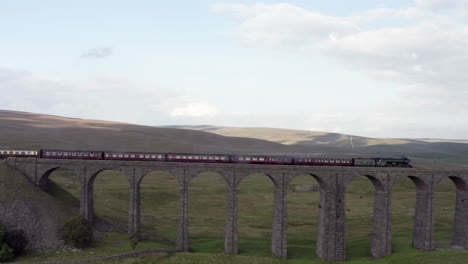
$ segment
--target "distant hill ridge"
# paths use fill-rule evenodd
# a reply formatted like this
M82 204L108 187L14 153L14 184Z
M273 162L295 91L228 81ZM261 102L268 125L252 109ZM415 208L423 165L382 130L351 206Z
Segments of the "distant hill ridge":
M245 153L261 153L285 155L300 155L350 157L362 156L369 157L407 156L418 162L438 166L442 163L468 165L468 141L460 140L426 139L384 139L370 138L333 133L270 128L254 128L222 127L206 125L194 126L177 126L155 127L108 121L80 119L14 111L0 110L0 148L7 148L38 149L43 148L58 149L103 150L126 151L208 153L224 153L228 154Z

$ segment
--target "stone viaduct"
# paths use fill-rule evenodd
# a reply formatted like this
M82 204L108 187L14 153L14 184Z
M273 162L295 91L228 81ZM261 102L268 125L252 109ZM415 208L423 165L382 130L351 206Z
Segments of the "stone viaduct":
M356 177L367 176L375 187L373 221L370 251L373 257L378 258L391 254L391 192L393 183L403 177L408 177L414 182L416 191L416 204L414 222L413 247L423 250L431 250L435 249L433 199L435 185L448 176L456 186L456 199L454 223L454 233L452 244L468 248L468 170L435 170L399 168L351 167L330 167L308 166L232 164L163 162L94 160L68 160L33 158L8 158L7 163L22 172L37 186L44 188L50 173L59 168L64 168L74 172L79 176L81 184L80 211L89 221L93 221L93 183L96 176L103 170L119 170L128 177L130 185L130 196L128 233L131 234L140 229L140 181L151 171L166 171L177 177L179 185L180 202L177 238L177 250L182 251L189 251L188 216L188 186L191 180L202 172L216 172L223 176L228 187L225 238L224 242L225 253L238 254L238 243L237 204L239 183L247 176L253 173L263 173L271 179L275 187L271 247L272 254L280 258L287 258L287 208L286 204L287 186L296 176L307 174L315 178L320 186L320 210L316 254L321 258L328 261L346 261L345 242L345 191L349 183Z

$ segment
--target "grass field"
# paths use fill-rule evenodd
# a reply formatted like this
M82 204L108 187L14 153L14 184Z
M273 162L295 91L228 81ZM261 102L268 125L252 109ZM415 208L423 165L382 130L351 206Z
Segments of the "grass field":
M270 179L262 174L251 174L239 186L239 256L224 256L223 251L227 187L222 176L212 173L204 173L195 178L189 185L189 237L190 253L158 254L123 260L116 263L151 263L156 260L160 263L269 263L284 262L273 258L270 252L270 244L274 187ZM370 256L369 249L373 207L373 184L365 177L360 177L350 184L346 193L346 230L347 256L350 263L402 263L447 263L445 259L453 259L454 263L463 263L468 260L468 252L449 252L445 251L423 252L411 248L415 199L414 183L407 178L399 180L393 188L392 201L392 230L394 255L378 260L373 260ZM310 185L318 187L318 183L310 176L304 174L291 182L287 196L288 224L288 263L322 263L315 255L315 246L318 218L319 191L293 191L295 185ZM144 230L156 232L175 239L177 230L179 197L177 181L172 175L162 172L153 172L145 177L141 186L141 195L142 223ZM129 183L125 176L116 171L104 171L95 179L95 211L98 216L126 224L128 219L129 193ZM437 246L445 247L449 245L453 229L452 223L454 214L455 188L449 179L443 181L436 187L435 198L435 225ZM112 254L129 250L125 235L107 234L98 243L89 251ZM56 171L49 177L75 197L79 196L79 181L68 171ZM75 254L75 258L82 258L87 253L60 253L41 256L40 260L66 257ZM144 249L152 246L167 247L150 241L138 245L137 249ZM110 241L121 241L122 247L111 247Z

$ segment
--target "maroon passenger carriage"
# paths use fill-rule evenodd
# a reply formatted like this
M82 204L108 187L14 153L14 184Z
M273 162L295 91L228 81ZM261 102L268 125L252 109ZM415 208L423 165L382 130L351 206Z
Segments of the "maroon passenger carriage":
M166 159L166 155L165 153L141 152L104 152L104 159L107 160L131 160L136 161L134 160L145 161L165 161Z
M186 153L168 153L166 157L166 161L171 162L191 162L212 163L229 163L231 162L230 157L230 155L220 154L206 154Z
M292 164L293 160L292 157L282 156L277 156L257 155L259 154L254 155L250 155L246 154L247 155L231 155L231 162L234 163L256 164Z
M60 159L92 159L94 160L99 159L103 159L103 152L97 151L78 151L70 150L72 151L60 150L42 150L41 153L41 157L43 158Z
M323 166L353 166L353 162L352 159L334 158L325 158L319 157L321 158L301 157L295 157L294 160L293 164L298 165L302 165Z

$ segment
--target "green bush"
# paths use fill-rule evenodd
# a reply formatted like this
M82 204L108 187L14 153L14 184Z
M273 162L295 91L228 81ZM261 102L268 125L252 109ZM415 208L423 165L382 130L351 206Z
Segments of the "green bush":
M83 248L88 246L92 243L93 235L92 228L90 224L83 216L79 215L80 216L74 216L68 219L65 223L61 230L61 236L65 243L72 246L79 248Z
M13 249L9 247L6 243L2 243L1 245L0 243L0 260L1 262L8 261L14 258L15 256L13 252Z
M15 256L18 256L22 254L28 243L25 232L22 230L12 230L7 232L5 237L4 239L8 246L12 248Z

